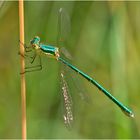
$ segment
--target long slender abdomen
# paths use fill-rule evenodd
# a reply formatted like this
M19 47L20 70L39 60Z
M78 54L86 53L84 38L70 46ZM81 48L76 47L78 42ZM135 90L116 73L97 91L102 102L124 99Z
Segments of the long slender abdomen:
M91 82L89 83L91 83L97 87L101 92L102 90L102 94L103 93L109 98L118 106L119 106L126 115L130 117L134 117L134 115L132 111L125 106L119 101L110 93L97 82L95 81L97 80L95 80L80 70L74 66L67 62L67 61L60 57L58 57L59 62L60 61L69 67L73 70L78 73L83 77L89 81Z

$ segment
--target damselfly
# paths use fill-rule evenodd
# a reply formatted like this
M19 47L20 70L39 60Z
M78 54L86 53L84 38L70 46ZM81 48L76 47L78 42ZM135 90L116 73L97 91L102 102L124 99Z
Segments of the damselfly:
M40 55L43 54L47 56L50 56L55 59L59 62L64 64L64 65L68 67L72 70L76 72L76 73L80 75L87 80L88 80L88 82L95 86L105 95L119 107L126 115L130 117L134 117L134 115L132 111L128 108L125 106L119 101L109 92L103 87L95 80L91 77L70 63L62 57L60 51L59 53L59 48L51 45L48 45L40 43L40 37L36 36L30 41L30 47L27 47L24 45L27 52L31 49L35 50L35 54L32 58L32 64L36 57L38 55L40 59ZM62 89L64 99L65 109L64 120L67 125L71 125L71 124L73 120L73 116L71 108L72 104L71 102L71 98L68 94L68 90L66 81L65 80L64 75L65 74L61 73L62 82L63 86ZM35 70L39 70L43 68L42 67L41 65L38 65ZM25 69L25 72L30 72L30 70L29 69ZM61 8L59 12L62 12L62 10ZM41 59L40 60L41 62Z

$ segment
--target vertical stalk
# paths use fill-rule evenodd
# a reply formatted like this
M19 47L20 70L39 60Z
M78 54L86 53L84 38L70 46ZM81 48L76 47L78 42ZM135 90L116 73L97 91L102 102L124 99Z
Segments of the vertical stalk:
M22 118L21 117L22 121L22 139L26 140L24 139L26 139L26 89L25 78L25 74L21 74L21 104ZM23 44L24 42L24 4L23 0L19 0L19 20L20 40ZM21 68L21 73L24 73L25 65L24 57L21 56L20 58ZM20 52L23 56L24 54L24 47L20 42Z

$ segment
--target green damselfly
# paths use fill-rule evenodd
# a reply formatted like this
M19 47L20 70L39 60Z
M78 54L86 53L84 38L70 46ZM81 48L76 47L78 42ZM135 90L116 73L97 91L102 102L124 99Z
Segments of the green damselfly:
M35 50L35 54L32 58L31 64L32 63L33 63L37 55L38 55L40 59L40 63L42 62L41 61L40 55L43 54L47 56L50 56L55 59L59 62L70 68L70 69L74 71L78 74L80 75L93 85L95 86L105 95L119 107L126 115L130 117L134 117L134 115L132 111L128 108L125 106L119 101L109 92L103 87L95 80L91 77L67 61L62 57L60 51L59 53L59 48L51 45L48 45L40 43L40 37L36 36L30 41L30 47L28 47L24 45L26 52L33 50ZM65 109L65 113L63 117L64 117L65 124L71 126L71 124L73 120L73 116L71 108L72 105L71 98L68 94L68 86L65 80L64 74L62 72L61 74L62 82L63 86L62 89L64 101ZM42 65L40 64L34 67L30 67L31 69L33 68L33 70L25 69L25 72L28 72L36 70L40 70L42 69ZM62 10L61 8L60 13Z
M117 105L118 105L127 116L134 117L134 115L132 111L126 107L112 95L96 81L92 78L74 66L61 57L59 53L59 49L56 47L48 45L40 44L40 38L37 36L35 37L31 40L31 45L40 55L40 53L51 56L62 63L63 63L73 70L77 73L81 75L82 77L86 79L95 86L110 99Z

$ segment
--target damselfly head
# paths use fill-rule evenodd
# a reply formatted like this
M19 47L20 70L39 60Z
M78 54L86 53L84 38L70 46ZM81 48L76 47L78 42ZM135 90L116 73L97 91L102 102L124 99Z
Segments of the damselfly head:
M31 45L39 45L40 39L38 36L36 36L30 41Z

